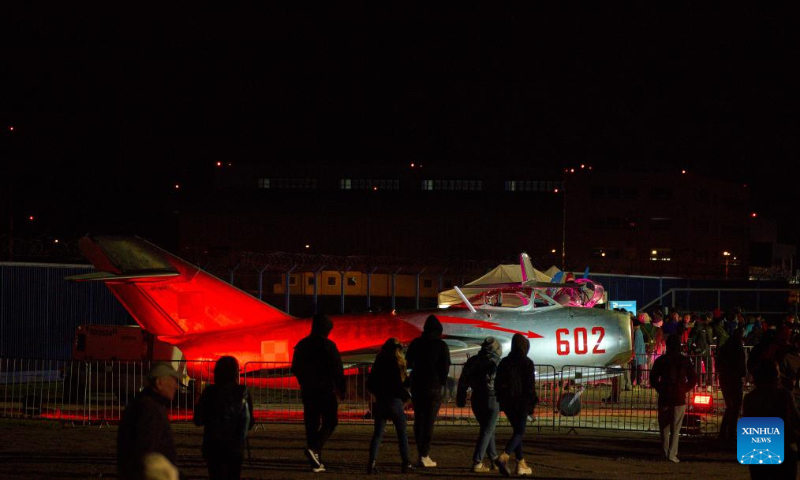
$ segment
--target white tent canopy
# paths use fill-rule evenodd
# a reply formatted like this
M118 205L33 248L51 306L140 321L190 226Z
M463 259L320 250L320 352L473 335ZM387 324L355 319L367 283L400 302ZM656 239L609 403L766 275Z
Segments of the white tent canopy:
M520 265L516 264L501 264L479 278L463 286L461 290L468 298L481 293L485 289L473 288L469 288L470 285L501 284L502 283L522 283L522 275ZM440 307L450 306L462 303L461 298L453 288L439 293L438 298L438 303ZM552 267L545 273L534 269L533 278L527 279L543 282L551 282L552 276L548 274L553 271L553 275L559 271L556 267Z

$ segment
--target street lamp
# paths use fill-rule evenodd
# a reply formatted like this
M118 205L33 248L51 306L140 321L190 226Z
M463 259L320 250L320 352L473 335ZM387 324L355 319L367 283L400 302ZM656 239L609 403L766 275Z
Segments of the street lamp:
M725 258L725 276L726 280L728 278L729 270L729 258L731 255L731 253L727 251L723 251L723 253L722 253Z

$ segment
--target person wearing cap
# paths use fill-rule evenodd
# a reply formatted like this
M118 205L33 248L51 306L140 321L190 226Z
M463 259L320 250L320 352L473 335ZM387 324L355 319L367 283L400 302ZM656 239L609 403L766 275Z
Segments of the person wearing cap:
M666 458L676 464L680 461L677 456L681 427L686 408L686 394L693 389L697 382L697 378L694 367L690 359L681 353L680 335L672 334L667 337L666 343L667 353L658 358L654 363L650 376L651 386L658 392L658 420L663 452Z
M150 453L159 453L172 464L176 465L177 455L167 411L180 386L181 376L168 362L158 362L153 365L148 374L145 387L125 409L119 426L117 448L117 461L119 477L125 479L139 479L145 477L144 457Z
M406 358L408 367L411 371L411 386L412 402L414 410L414 431L419 459L419 466L427 468L436 467L437 463L430 458L429 453L435 421L442 402L442 389L446 385L451 363L449 347L441 338L443 331L442 325L434 315L430 315L426 319L421 336L413 340L407 349Z
M291 371L297 378L300 385L304 411L304 420L307 442L304 452L309 461L313 472L318 473L326 470L321 460L322 449L338 424L338 398L342 397L345 391L344 373L340 353L335 343L328 337L333 328L333 322L326 314L316 314L312 320L311 333L297 343L294 349Z
M480 426L480 430L473 456L473 463L472 472L477 473L487 473L492 469L483 464L484 454L488 454L492 467L498 456L496 448L495 433L496 426L499 415L499 404L496 399L494 384L497 370L502 354L502 348L499 341L493 337L488 337L482 342L480 353L469 358L463 368L458 382L457 403L458 407L464 407L466 403L467 389L471 390L471 404L472 410Z

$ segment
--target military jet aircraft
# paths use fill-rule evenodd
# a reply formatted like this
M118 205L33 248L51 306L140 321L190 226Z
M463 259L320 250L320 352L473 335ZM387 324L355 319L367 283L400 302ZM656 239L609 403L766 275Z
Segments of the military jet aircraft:
M224 355L236 356L243 368L250 362L273 362L284 367L291 360L293 347L310 332L310 320L293 317L187 262L138 237L88 236L81 239L79 248L99 272L67 278L76 281L103 281L141 327L180 349L186 359L213 361ZM337 344L345 363L370 362L388 337L395 337L405 343L419 336L428 314L435 314L444 326L443 337L449 346L454 364L464 360L469 353L476 352L485 337L494 336L500 340L504 352L508 353L512 336L519 332L531 340L530 356L537 364L552 365L557 371L563 366L619 367L631 359L631 323L628 316L614 311L561 304L547 293L575 289L581 291L586 288L579 284L554 283L534 278L528 257L524 253L520 258L521 282L466 286L468 295L458 289L459 300L433 310L335 316L330 338ZM272 363L250 363L249 368L267 370Z

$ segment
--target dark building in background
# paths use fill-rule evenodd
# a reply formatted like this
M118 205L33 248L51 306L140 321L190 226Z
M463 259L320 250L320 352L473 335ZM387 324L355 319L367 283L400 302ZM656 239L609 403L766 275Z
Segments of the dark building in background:
M689 173L661 173L657 174L627 173L576 172L567 176L567 257L575 265L591 265L593 270L612 273L699 278L746 278L748 274L751 234L756 226L749 205L749 193L746 186Z
M544 269L554 265L571 270L633 275L744 279L754 275L750 270L751 254L758 259L758 278L788 278L793 264L794 248L778 244L774 224L752 216L747 186L690 173L610 173L582 168L558 173L530 168L511 168L489 162L482 167L432 166L410 163L395 167L371 167L366 175L363 166L334 164L273 167L218 164L214 191L182 207L180 218L180 248L184 253L201 251L210 254L281 251L333 255L392 256L418 259L433 258L468 258L514 263L519 252L528 252L537 267Z

